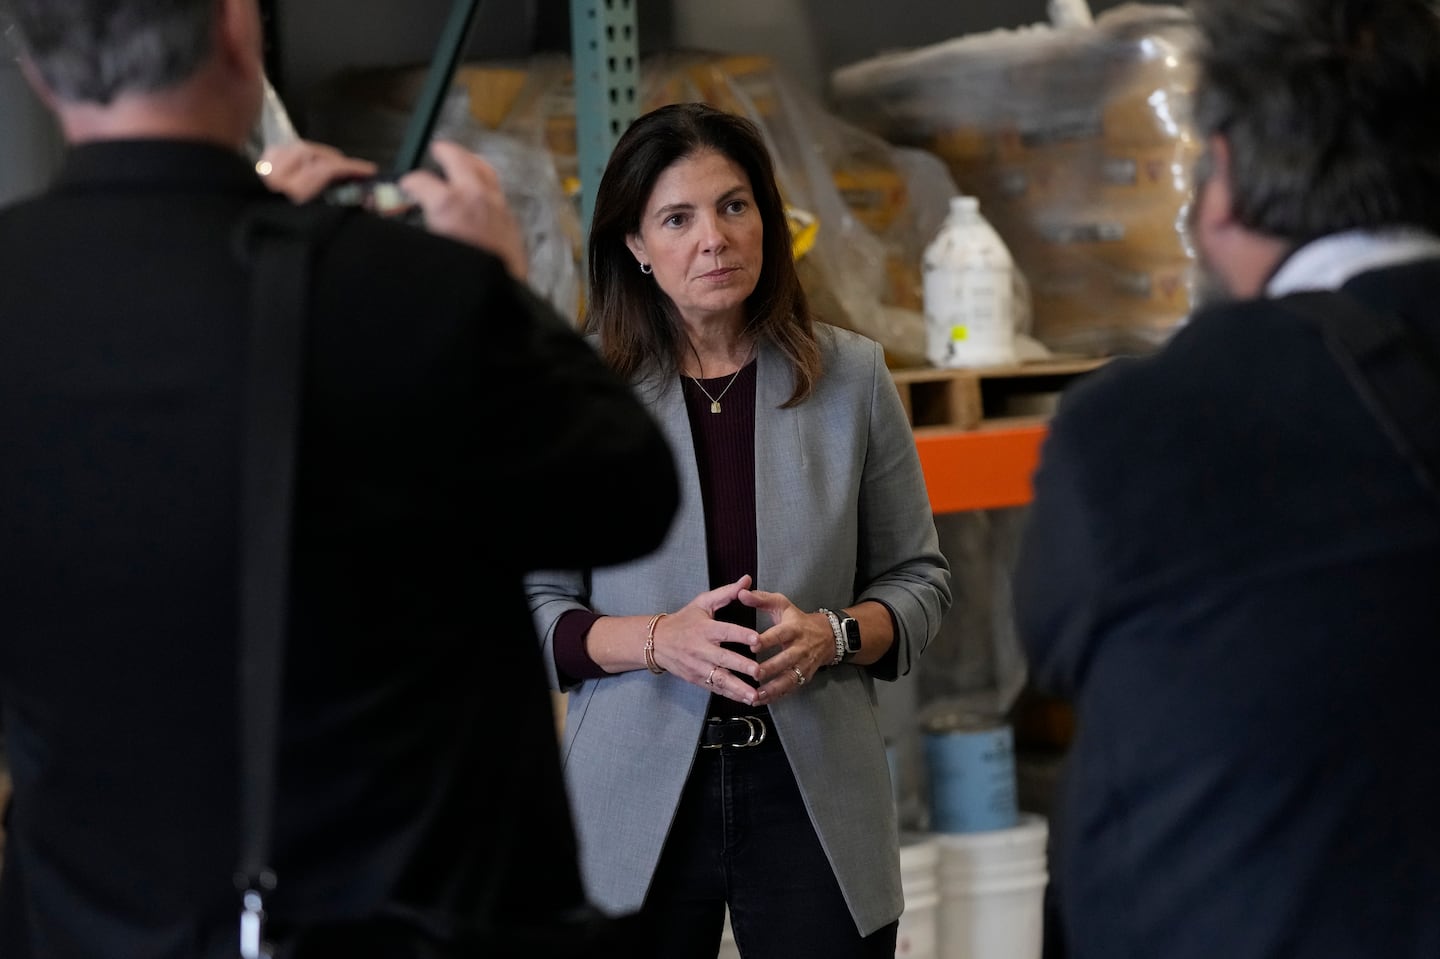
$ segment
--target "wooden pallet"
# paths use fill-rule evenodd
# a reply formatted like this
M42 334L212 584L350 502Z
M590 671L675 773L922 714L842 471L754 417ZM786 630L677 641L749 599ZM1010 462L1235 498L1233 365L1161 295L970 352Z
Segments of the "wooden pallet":
M1048 416L1060 392L1072 382L1104 364L1105 358L1066 357L1004 366L977 368L908 368L891 370L909 420L916 433L965 430Z

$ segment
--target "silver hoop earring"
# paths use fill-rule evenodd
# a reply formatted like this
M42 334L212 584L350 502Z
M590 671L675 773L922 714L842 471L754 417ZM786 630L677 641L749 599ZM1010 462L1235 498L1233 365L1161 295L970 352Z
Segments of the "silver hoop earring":
M640 272L645 275L651 275L654 269L647 263L641 262L639 265Z

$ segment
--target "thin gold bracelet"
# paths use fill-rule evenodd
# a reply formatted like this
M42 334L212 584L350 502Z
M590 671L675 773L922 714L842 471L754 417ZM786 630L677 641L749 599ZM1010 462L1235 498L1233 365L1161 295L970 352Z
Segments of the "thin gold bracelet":
M663 674L667 671L656 662L654 654L654 632L659 620L665 617L667 613L662 612L653 616L649 621L646 628L646 640L644 648L645 661L650 672L657 675Z

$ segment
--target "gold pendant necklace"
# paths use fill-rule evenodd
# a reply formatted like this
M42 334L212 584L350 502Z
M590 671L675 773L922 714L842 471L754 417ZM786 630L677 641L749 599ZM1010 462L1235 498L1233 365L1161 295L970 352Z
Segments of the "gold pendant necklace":
M734 384L740 374L754 355L756 344L753 340L744 360L718 395L712 396L694 375L689 375L691 379L710 402L710 413L715 414L721 413L721 406L720 401Z
M752 339L749 349L744 359L719 394L712 397L696 376L686 374L710 401L710 412L718 415L721 411L720 401L734 384L738 377L754 356L758 342ZM699 364L703 376L703 368L697 351L695 355L697 364Z
M742 364L719 394L715 396L710 395L697 377L689 376L705 396L711 401L710 411L713 415L721 412L720 400L734 383L746 364ZM748 355L745 363L749 362Z

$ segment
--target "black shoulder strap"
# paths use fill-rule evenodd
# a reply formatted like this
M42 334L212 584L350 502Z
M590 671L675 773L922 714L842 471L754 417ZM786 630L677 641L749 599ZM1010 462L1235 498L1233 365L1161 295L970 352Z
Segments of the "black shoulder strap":
M285 633L288 621L292 503L298 443L303 355L312 253L319 238L337 225L348 211L323 205L297 207L276 203L258 210L242 223L237 238L240 254L252 267L251 318L246 356L240 517L239 614L240 847L236 881L243 894L240 955L252 959L263 956L263 893L275 887L275 876L269 866Z
M265 898L277 881L270 864L285 636L288 620L293 490L297 460L305 332L312 261L324 237L355 208L329 206L287 207L278 204L251 218L239 233L241 255L253 265L252 308L244 414L239 601L240 843L236 881L242 897L238 954L244 959L268 959L273 953L265 938ZM642 927L639 912L613 919L591 907L544 917L500 917L480 927L397 904L380 909L370 922L318 923L301 954L317 956L380 955L424 955L525 956L537 959L612 959L632 955Z
M1413 469L1421 483L1440 498L1440 363L1431 344L1415 333L1401 318L1370 309L1344 292L1304 292L1277 301L1320 326L1325 343L1370 412Z

